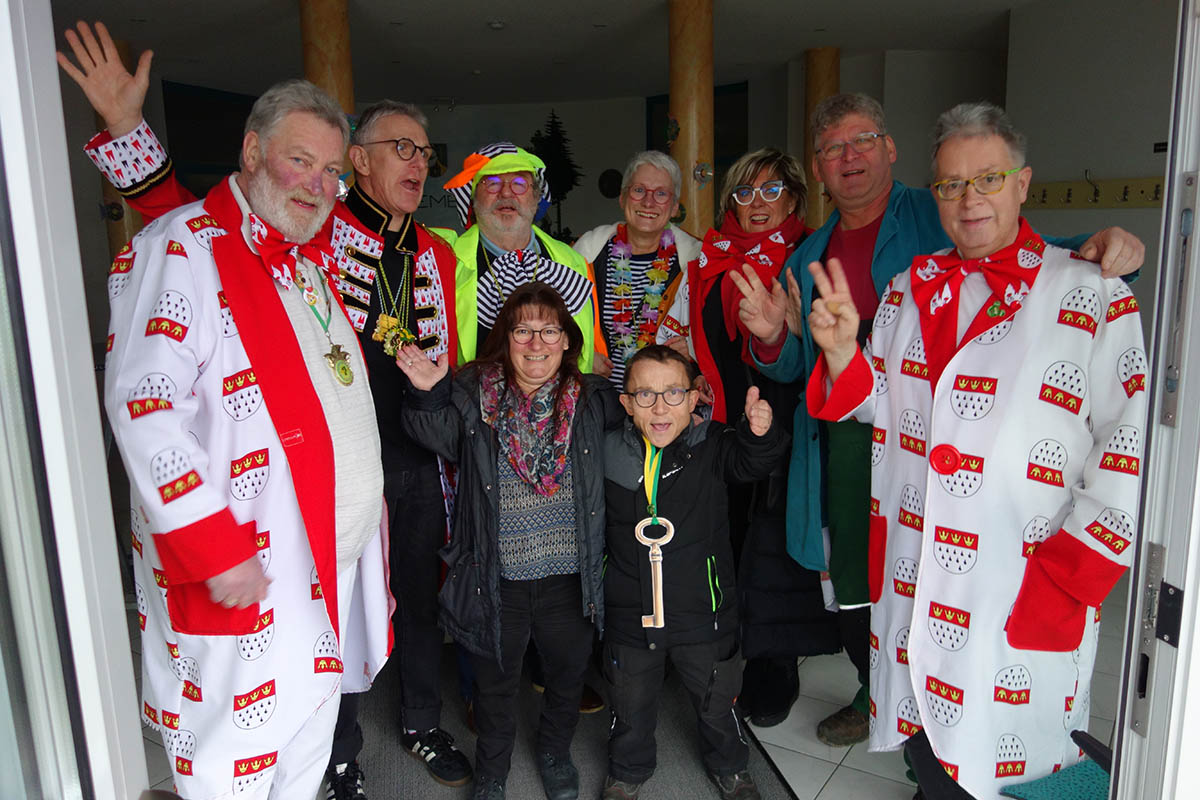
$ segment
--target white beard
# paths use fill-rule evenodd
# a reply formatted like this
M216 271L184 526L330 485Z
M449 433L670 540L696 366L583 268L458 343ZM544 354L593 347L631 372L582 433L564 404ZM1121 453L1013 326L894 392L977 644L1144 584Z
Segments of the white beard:
M323 226L333 208L333 201L324 197L314 198L305 194L298 198L306 202L314 203L318 209L312 218L295 219L289 206L291 197L275 185L265 168L252 173L247 172L246 197L252 211L278 230L288 241L302 244L311 240Z

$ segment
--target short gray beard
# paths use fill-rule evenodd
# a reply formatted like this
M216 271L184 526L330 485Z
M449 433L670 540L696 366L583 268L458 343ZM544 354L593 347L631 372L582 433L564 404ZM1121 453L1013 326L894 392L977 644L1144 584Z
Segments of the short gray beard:
M256 171L247 173L246 198L252 211L281 233L287 241L303 244L311 240L323 226L333 208L333 202L322 196L316 199L305 197L306 202L316 203L318 213L312 222L305 224L294 221L289 214L288 203L291 198L274 184L264 167Z

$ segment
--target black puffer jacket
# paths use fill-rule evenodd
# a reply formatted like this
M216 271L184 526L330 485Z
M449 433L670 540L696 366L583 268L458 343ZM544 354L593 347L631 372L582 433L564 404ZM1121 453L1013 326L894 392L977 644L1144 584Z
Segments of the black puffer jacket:
M676 531L671 541L662 547L665 628L642 628L641 619L653 611L649 548L635 540L634 527L647 516L647 500L643 486L644 440L630 422L622 430L609 432L605 445L608 556L605 581L609 641L636 646L671 646L712 641L736 632L738 623L734 564L727 510L727 484L754 481L769 475L783 460L790 440L776 422L763 437L753 435L744 416L734 429L713 421L694 425L663 450L657 500L658 513L672 522ZM661 528L651 527L646 535L657 538L664 534Z
M482 656L500 658L500 564L497 544L498 492L497 468L499 453L496 431L483 422L480 406L480 376L478 368L469 365L452 380L448 376L428 392L412 391L402 411L402 425L410 437L457 465L457 493L454 504L452 538L440 555L449 568L439 596L441 628L469 651ZM583 601L581 612L603 632L604 608L602 577L604 542L603 438L606 426L615 425L625 414L607 380L586 374L574 417L569 452L573 477Z

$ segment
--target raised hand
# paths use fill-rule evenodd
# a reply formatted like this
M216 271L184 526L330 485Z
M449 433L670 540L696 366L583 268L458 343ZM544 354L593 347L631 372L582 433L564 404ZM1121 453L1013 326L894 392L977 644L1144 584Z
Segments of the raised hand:
M607 378L611 376L614 368L613 363L608 357L598 351L594 351L592 372L601 377Z
M686 358L691 359L691 355L689 351L687 338L682 336L675 336L662 343Z
M271 580L265 576L258 555L254 556L206 580L212 602L228 608L245 608L265 600Z
M398 353L396 360L397 365L405 374L416 389L423 391L429 391L448 373L449 365L447 353L440 354L437 359L436 363L430 361L429 357L418 347L412 344L405 344Z
M772 279L770 288L763 283L752 266L748 264L743 266L741 275L735 270L730 270L728 274L743 295L739 305L739 317L750 333L768 345L775 344L786 328L787 294L777 279Z
M747 391L746 397L745 412L751 432L758 437L764 436L769 430L771 425L773 412L768 402L760 397L759 387L751 385Z
M56 54L59 65L82 89L93 108L104 120L110 134L115 138L126 134L135 129L142 119L142 109L149 84L149 73L153 52L148 49L140 55L135 74L130 74L120 59L116 46L103 23L95 22L95 35L87 23L80 21L76 25L78 31L67 29L64 35L75 56L78 67L60 50Z
M834 258L828 261L827 268L816 261L810 263L808 267L820 296L813 304L808 320L813 341L824 353L831 378L835 380L850 362L857 352L857 338L860 320L844 272L838 259Z

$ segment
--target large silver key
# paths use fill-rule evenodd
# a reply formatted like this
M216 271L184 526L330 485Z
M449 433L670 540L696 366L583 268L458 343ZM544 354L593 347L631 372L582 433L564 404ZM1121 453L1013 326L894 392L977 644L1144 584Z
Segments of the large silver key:
M671 541L674 535L674 526L668 519L648 517L638 523L635 528L635 538L642 544L649 547L653 603L653 614L641 616L643 628L663 628L665 624L665 617L663 597L662 566L663 558L662 547ZM653 524L661 525L666 531L660 538L652 538L645 535L644 531Z

